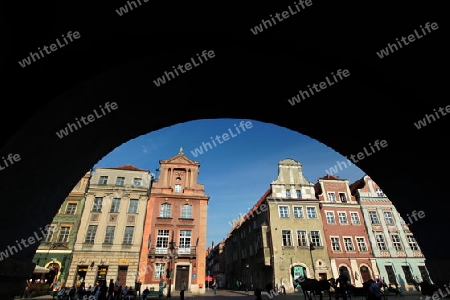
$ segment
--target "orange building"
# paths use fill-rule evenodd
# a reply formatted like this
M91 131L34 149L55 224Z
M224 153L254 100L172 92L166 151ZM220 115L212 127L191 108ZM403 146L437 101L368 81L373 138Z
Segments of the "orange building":
M160 160L159 177L153 184L147 208L147 215L144 227L143 239L138 278L142 283L142 288L149 287L158 290L158 285L162 277L167 282L165 293L179 291L182 282L184 279L190 292L197 293L204 293L206 258L204 254L206 249L207 225L207 212L209 197L205 194L204 185L197 183L200 163L189 159L184 155L181 148L177 155L167 160Z

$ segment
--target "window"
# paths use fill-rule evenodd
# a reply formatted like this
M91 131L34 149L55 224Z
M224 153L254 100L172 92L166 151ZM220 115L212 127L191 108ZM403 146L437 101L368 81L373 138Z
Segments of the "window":
M341 224L345 224L349 223L347 221L346 213L344 212L340 212L338 213L339 217L339 220Z
M170 218L171 216L171 205L167 203L165 203L161 205L160 212L160 217L163 218Z
M163 263L156 263L155 266L154 279L159 279L163 277L164 276L165 268L165 264Z
M174 191L178 193L182 192L181 184L175 184L175 188Z
M101 185L106 185L108 180L108 176L100 176L100 178L98 184Z
M130 199L129 210L128 208L128 213L137 213L138 209L138 200L136 199Z
M351 252L355 251L354 250L352 239L348 237L345 237L343 238L346 251Z
M318 231L312 231L310 232L311 238L311 243L315 246L322 246L321 240L320 237L320 232Z
M123 177L117 177L116 181L116 185L119 186L123 186L124 184L125 178Z
M107 226L106 231L104 243L108 244L112 244L114 240L115 226Z
M45 242L51 242L53 237L53 233L54 233L56 227L55 225L51 225L50 227L49 225L47 232L46 230L46 235L44 241Z
M367 248L365 241L366 240L362 237L357 237L356 239L359 251L362 252L366 252L368 251Z
M413 235L411 234L407 234L409 235L406 235L408 241L409 247L412 249L410 250L418 251L419 249L418 244L415 239Z
M307 236L306 231L302 230L297 230L297 238L298 246L304 246L304 247L308 246L307 241Z
M386 223L386 224L390 225L394 225L394 221L392 213L388 211L385 211L384 214L385 219Z
M404 272L406 281L409 285L413 285L415 283L413 279L413 274L412 276L411 270L409 266L402 266L403 272Z
M180 236L178 252L180 254L190 254L191 246L191 234L192 234L190 230L180 230Z
M351 219L353 224L360 224L360 221L358 213L354 212L351 212Z
M113 198L111 205L111 207L110 212L115 213L117 213L119 211L120 203L120 198Z
M396 285L395 284L397 283L396 278L396 276L393 267L390 265L385 265L386 272L388 276L389 285L390 284Z
M123 244L132 244L134 230L134 226L126 226L125 229L123 241Z
M377 188L376 191L377 196L379 197L383 197L384 195L383 191L379 188Z
M341 251L340 242L338 237L331 237L331 242L332 250L335 251Z
M302 218L304 217L303 212L303 210L301 206L296 206L294 207L293 208L294 217L296 218Z
M371 224L380 224L376 211L369 211L369 215L371 222Z
M288 206L278 206L279 216L281 218L289 218L289 210Z
M326 219L328 224L334 224L335 222L335 217L333 212L326 212Z
M431 283L431 281L427 270L425 266L418 266L421 276L424 282Z
M301 197L302 199L302 195L301 190L296 190L296 197L300 199Z
M69 214L71 215L75 214L77 205L76 203L68 203L67 205L65 214Z
M142 187L142 179L140 178L134 178L133 181L133 186L136 187Z
M291 193L290 190L286 190L286 198L290 198L291 197Z
M308 218L317 218L316 211L315 207L307 207L307 212Z
M347 201L345 193L339 193L339 195L341 202L346 203Z
M93 204L93 208L92 211L95 212L101 212L103 199L102 197L95 197Z
M97 225L89 225L88 228L85 240L85 243L88 243L93 244L94 242L97 229Z
M282 230L282 246L289 247L293 246L292 241L291 235L291 231L289 230Z
M385 251L387 250L384 236L382 233L377 233L375 236L378 248L381 250Z
M66 227L61 227L59 234L58 241L59 242L67 242L68 240L70 229L70 227Z
M332 202L336 202L335 195L334 191L333 193L329 192L328 195L329 201Z
M399 251L403 250L402 244L400 238L398 234L391 234L391 237L394 248Z
M184 204L182 207L181 214L181 218L186 219L192 219L192 206L188 204Z
M158 230L157 236L156 247L156 254L166 254L167 252L169 237L169 230Z

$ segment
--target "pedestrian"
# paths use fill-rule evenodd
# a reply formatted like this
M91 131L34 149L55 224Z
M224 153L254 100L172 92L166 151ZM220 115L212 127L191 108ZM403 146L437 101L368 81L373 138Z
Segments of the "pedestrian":
M108 288L107 295L106 299L109 300L113 300L114 293L115 287L114 280L112 279L110 279L109 287Z
M163 297L163 291L165 287L165 282L162 276L160 277L159 288L159 297Z
M181 284L180 291L180 300L184 300L185 296L185 291L187 287L186 284L185 279L183 279Z
M147 297L150 292L150 291L147 286L146 289L143 290L142 295L142 300L147 300Z
M217 285L216 279L214 277L213 282L211 286L213 290L214 295L216 295Z
M378 277L375 282L373 282L369 288L369 292L370 291L368 300L381 300L381 293L380 284L380 280Z
M258 287L256 287L254 291L254 294L256 298L255 300L262 300L262 296L261 296L262 294L261 289Z

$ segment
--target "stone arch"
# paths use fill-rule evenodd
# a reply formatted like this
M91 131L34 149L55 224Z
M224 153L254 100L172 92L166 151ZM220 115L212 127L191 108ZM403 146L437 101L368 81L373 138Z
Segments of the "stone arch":
M226 71L219 68L222 78L233 78L236 89L229 89L228 79L220 82L211 74L198 86L198 77L186 77L185 81L173 81L169 89L148 87L157 74L141 74L139 70L153 67L158 59L148 58L112 69L108 73L93 77L79 84L53 101L42 104L20 128L5 128L6 139L2 144L0 155L19 154L21 159L14 165L0 172L0 180L5 188L0 191L3 211L10 212L2 216L0 251L15 243L15 239L31 237L36 228L43 227L51 221L67 193L90 168L105 155L123 143L143 134L192 120L232 117L256 120L285 127L315 139L344 155L357 154L368 142L389 137L392 129L398 126L398 118L377 118L367 121L365 116L367 112L361 103L361 94L351 92L355 89L372 92L363 99L368 103L374 103L392 116L404 115L405 109L403 105L395 105L388 88L373 89L372 83L361 79L349 79L350 84L335 98L321 94L315 95L301 110L290 106L285 100L292 95L292 86L298 91L298 82L307 82L311 77L322 78L324 73L336 70L323 61L323 55L330 55L322 50L302 52L301 48L294 47L292 51L264 51L244 50L240 47L229 51L228 63L251 66L255 78L249 78L247 73L238 74L233 70ZM395 202L399 212L407 213L420 205L425 197L428 205L438 204L439 194L436 189L428 189L434 185L438 170L447 170L448 160L445 147L430 147L431 141L405 125L405 135L393 137L388 153L372 156L370 160L363 160L359 167L369 174ZM0 260L1 290L8 290L9 285L23 286L25 275L33 271L34 265L30 262L37 246L25 249L13 257ZM445 247L433 247L434 236L429 234L427 228L438 228L443 225L442 212L430 210L418 227L411 226L429 261L443 260L448 257ZM59 138L54 134L69 123L108 102L119 103L118 109L65 137ZM321 120L336 120L336 111L344 111L349 117L339 118L339 128L350 129L333 131L332 125L321 126L315 117L319 112ZM302 69L295 77L264 78L269 72L280 73L280 66L289 66L289 70ZM283 99L282 103L270 102L270 109L263 107L255 109L261 99ZM277 58L277 67L270 67L259 63L271 58ZM137 120L133 131L119 122L125 120ZM248 95L236 97L235 90L247 91ZM430 109L423 103L419 103L425 113ZM254 87L278 87L271 89L254 89ZM345 98L345 105L338 101L339 97ZM434 176L410 176L420 173ZM175 103L178 109L176 114L172 111ZM43 171L50 180L43 180ZM425 188L404 189L411 186ZM150 101L142 101L141 95ZM168 65L173 60L165 60ZM323 110L325 103L329 109ZM305 115L298 117L299 111ZM14 230L9 230L14 223Z

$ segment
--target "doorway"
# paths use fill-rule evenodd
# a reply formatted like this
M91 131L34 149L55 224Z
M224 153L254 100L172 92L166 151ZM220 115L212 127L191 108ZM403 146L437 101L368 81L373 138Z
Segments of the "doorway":
M187 265L178 265L176 268L175 286L175 290L178 291L181 289L181 284L183 279L185 280L188 291L189 289L189 266Z

